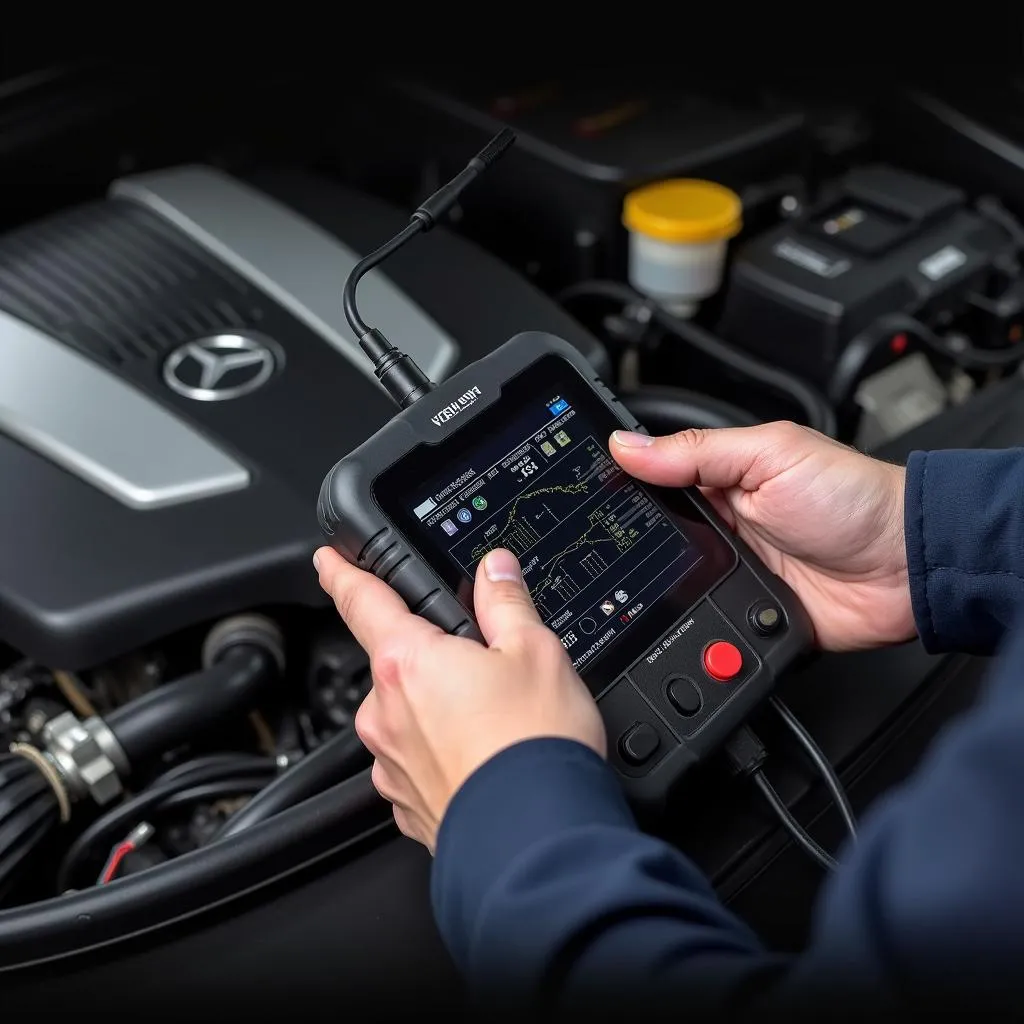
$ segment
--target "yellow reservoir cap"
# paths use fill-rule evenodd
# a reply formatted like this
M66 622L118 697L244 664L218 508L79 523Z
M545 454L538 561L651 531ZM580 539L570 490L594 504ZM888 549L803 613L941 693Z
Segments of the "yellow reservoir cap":
M650 238L669 243L701 243L729 239L737 235L742 226L742 205L739 196L731 190L716 183L694 179L670 179L642 187L629 193L624 202L623 223L630 230Z

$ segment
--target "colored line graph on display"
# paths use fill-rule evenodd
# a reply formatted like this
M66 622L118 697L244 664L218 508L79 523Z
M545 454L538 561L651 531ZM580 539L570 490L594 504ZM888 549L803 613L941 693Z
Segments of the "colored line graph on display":
M532 547L579 509L581 502L570 502L568 508L562 508L565 499L581 496L588 498L604 485L606 476L616 472L610 458L591 437L580 447L590 458L589 465L572 467L576 478L566 482L546 484L517 496L508 507L503 527L470 551L470 562L474 563L496 547L505 547L521 559ZM551 498L551 502L541 501L538 508L536 501L544 498Z

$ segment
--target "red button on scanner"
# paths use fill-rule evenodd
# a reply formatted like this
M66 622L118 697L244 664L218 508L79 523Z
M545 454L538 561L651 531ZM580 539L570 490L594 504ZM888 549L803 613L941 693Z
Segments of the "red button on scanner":
M710 677L720 682L725 682L731 680L739 674L742 668L743 661L741 652L735 645L724 641L716 641L708 646L703 652L703 661L704 669Z

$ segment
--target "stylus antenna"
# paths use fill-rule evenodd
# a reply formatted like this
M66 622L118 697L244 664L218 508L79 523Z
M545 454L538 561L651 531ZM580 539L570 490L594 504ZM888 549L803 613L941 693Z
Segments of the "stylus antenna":
M506 127L490 140L484 148L454 178L431 195L414 211L407 226L389 241L357 263L346 280L343 295L344 314L361 347L373 364L375 375L392 399L402 408L406 408L433 389L434 385L410 357L397 349L379 330L368 325L359 314L356 303L356 288L361 278L418 234L429 231L455 204L468 186L515 142L515 133Z

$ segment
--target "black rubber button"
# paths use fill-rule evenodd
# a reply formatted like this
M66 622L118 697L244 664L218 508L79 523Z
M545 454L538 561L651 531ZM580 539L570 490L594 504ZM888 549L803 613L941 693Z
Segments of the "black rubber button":
M654 727L647 723L640 723L633 726L623 734L619 741L619 747L621 755L625 761L635 766L640 766L652 757L660 745L660 738Z
M696 685L689 679L679 676L669 677L666 691L669 700L675 709L685 717L691 717L697 714L702 706L702 696Z
M764 601L753 605L749 612L749 620L753 629L762 636L768 636L777 632L783 623L783 616L780 608L772 602Z

